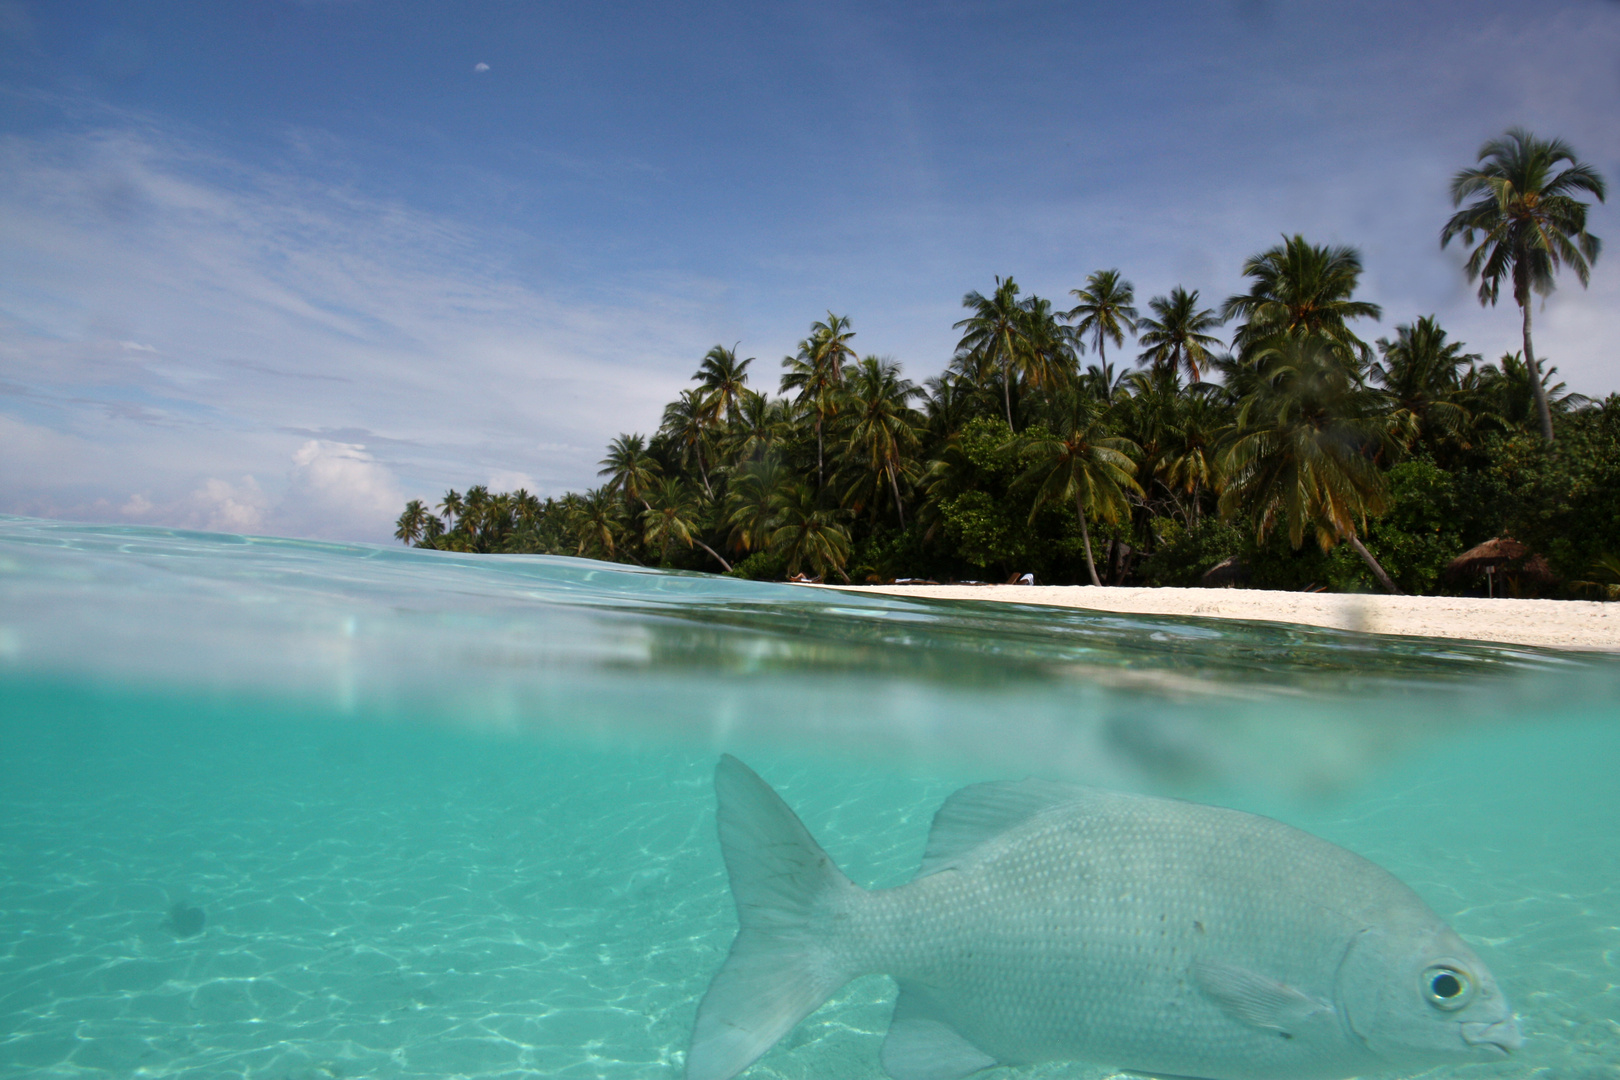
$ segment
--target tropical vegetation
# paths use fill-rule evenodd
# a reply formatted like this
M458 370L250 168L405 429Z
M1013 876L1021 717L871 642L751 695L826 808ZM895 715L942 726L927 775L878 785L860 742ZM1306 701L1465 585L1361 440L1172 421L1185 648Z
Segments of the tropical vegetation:
M1620 539L1620 394L1598 402L1568 391L1531 345L1531 297L1553 288L1555 271L1567 266L1584 285L1600 250L1575 193L1605 198L1604 181L1566 146L1516 129L1487 145L1451 186L1459 210L1440 231L1473 249L1465 269L1488 305L1506 281L1523 315L1519 347L1489 362L1420 313L1371 343L1360 328L1383 311L1360 296L1363 261L1357 249L1286 235L1242 264L1247 290L1216 304L1181 284L1137 308L1135 289L1117 267L1090 272L1063 311L1006 276L964 296L957 348L940 374L917 385L893 358L862 354L854 320L833 312L814 322L771 386L758 383L758 361L715 344L652 432L619 434L600 461L600 487L556 497L452 489L434 507L413 499L396 522L403 543L449 551L548 553L768 579L1000 581L1029 574L1046 583L1198 585L1215 566L1255 587L1436 593L1480 591L1483 580L1447 574L1447 565L1470 546L1509 534L1541 556L1554 578L1526 576L1516 586L1557 595L1614 595Z

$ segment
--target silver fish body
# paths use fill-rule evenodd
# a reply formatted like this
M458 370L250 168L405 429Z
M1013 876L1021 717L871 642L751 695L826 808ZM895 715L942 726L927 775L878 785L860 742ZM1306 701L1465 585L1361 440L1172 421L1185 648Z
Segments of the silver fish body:
M847 881L776 794L740 762L726 757L717 771L721 836L742 925L732 951L701 1005L686 1066L688 1080L728 1080L848 980L871 971L890 974L901 987L882 1062L895 1080L954 1080L988 1066L1074 1059L1147 1073L1222 1080L1329 1080L1369 1072L1503 1056L1520 1044L1513 1012L1484 964L1407 886L1358 855L1270 819L1217 807L1040 782L976 785L954 794L938 813L917 880L899 888L867 893Z

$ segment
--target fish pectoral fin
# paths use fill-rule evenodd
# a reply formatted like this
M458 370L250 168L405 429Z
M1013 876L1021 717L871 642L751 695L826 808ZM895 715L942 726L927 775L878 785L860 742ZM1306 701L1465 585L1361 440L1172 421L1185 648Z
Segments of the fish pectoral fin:
M1330 1005L1290 985L1237 966L1214 961L1202 961L1194 965L1193 975L1200 988L1229 1015L1252 1026L1276 1030L1289 1036L1318 1017L1333 1013Z
M956 1080L998 1064L997 1060L975 1046L943 1020L931 1014L924 997L902 985L889 1031L882 1048L881 1059L885 1071L896 1080Z

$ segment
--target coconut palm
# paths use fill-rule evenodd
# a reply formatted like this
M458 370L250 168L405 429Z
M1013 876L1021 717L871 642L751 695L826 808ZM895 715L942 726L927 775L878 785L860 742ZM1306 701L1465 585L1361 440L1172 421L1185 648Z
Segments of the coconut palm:
M818 321L812 324L809 341L812 342L811 358L817 365L826 369L835 385L841 381L844 366L856 359L856 353L849 341L855 336L851 321L847 316L836 315L829 311L825 322Z
M1313 336L1329 344L1343 363L1362 366L1371 361L1371 349L1349 329L1348 319L1381 317L1379 305L1351 299L1363 268L1358 250L1347 246L1316 246L1296 235L1281 244L1247 259L1241 273L1252 280L1249 293L1230 297L1222 307L1221 319L1243 318L1232 340L1241 358L1247 361L1263 349L1282 347L1282 338Z
M655 481L649 493L648 507L643 517L643 543L649 547L658 546L660 562L667 562L669 545L676 541L700 547L718 562L728 573L732 566L699 537L703 507L702 500L684 484L674 477L662 477Z
M1373 381L1386 389L1392 399L1392 419L1408 448L1420 440L1445 437L1464 441L1470 420L1469 411L1461 404L1463 372L1483 359L1479 354L1462 353L1463 343L1446 341L1446 332L1433 316L1420 318L1413 324L1396 326L1396 339L1379 338L1376 343L1383 360L1373 364L1369 372Z
M962 305L973 313L970 317L954 324L953 329L966 330L957 345L958 363L964 370L971 370L983 382L983 373L998 369L1001 378L1007 424L1012 428L1011 392L1016 370L1029 353L1027 312L1018 300L1019 288L1012 278L1001 279L998 275L993 293L987 297L975 291L964 295Z
M1532 384L1532 376L1520 352L1505 353L1497 363L1484 365L1464 376L1460 397L1481 423L1490 422L1507 431L1522 431L1539 425L1539 401L1545 400L1551 414L1558 415L1589 405L1591 400L1583 395L1566 393L1566 383L1553 381L1557 371L1556 366L1546 368L1539 381L1541 392L1539 398Z
M721 436L721 448L725 460L734 466L738 463L761 460L779 441L789 424L781 401L773 402L767 396L745 388L742 392L735 414Z
M847 317L834 315L829 310L827 322L813 322L810 336L800 343L796 356L783 359L784 374L781 380L780 393L794 392L796 400L814 414L817 445L817 482L819 491L825 481L824 431L828 418L836 414L845 363L856 358L849 341L855 334Z
M743 396L747 391L747 368L755 358L737 359L735 348L727 349L717 344L708 351L693 378L700 383L703 393L705 416L712 423L733 419Z
M1127 381L1128 373L1119 372L1112 362L1103 361L1099 364L1088 364L1084 374L1078 379L1077 386L1084 395L1106 404L1111 404L1128 392Z
M420 499L413 499L407 503L404 511L396 521L395 537L407 545L413 544L422 538L428 520L432 515Z
M848 583L844 568L850 554L850 537L839 521L840 513L818 507L814 493L800 485L790 485L777 494L774 500L773 526L769 535L769 547L784 557L788 575L795 575L807 563L815 576L823 579L835 572Z
M1110 339L1119 347L1123 348L1125 331L1135 332L1138 312L1134 305L1134 288L1131 282L1124 280L1117 269L1097 270L1089 276L1083 289L1070 290L1079 303L1063 315L1068 320L1079 320L1075 327L1076 334L1083 341L1089 337L1090 343L1098 352L1102 363L1106 365L1106 344Z
M791 471L775 456L767 456L760 460L747 463L733 474L727 487L724 524L728 529L727 544L732 551L749 552L765 548L768 544L777 506L777 497L792 481Z
M1015 445L1027 467L1020 481L1036 488L1030 521L1048 504L1072 502L1078 519L1089 578L1093 586L1100 586L1090 540L1088 514L1113 522L1129 512L1127 493L1142 493L1134 477L1138 468L1130 455L1140 450L1131 440L1111 434L1106 425L1107 407L1078 393L1065 393L1054 403L1044 427L1036 427Z
M1155 297L1148 302L1155 317L1141 319L1138 324L1138 342L1149 347L1139 355L1138 363L1160 369L1185 370L1191 380L1198 381L1211 362L1211 349L1221 346L1219 339L1205 332L1220 325L1224 320L1212 310L1198 308L1199 293L1176 286L1167 297Z
M455 489L449 489L439 505L440 513L447 527L453 527L463 512L463 498Z
M1032 294L1020 304L1024 314L1024 349L1018 363L1018 373L1030 388L1050 391L1069 384L1078 374L1078 354L1085 347L1073 329L1060 324L1049 300Z
M713 398L699 390L685 389L679 392L677 400L665 406L660 433L673 441L678 446L681 465L695 461L705 490L713 498L707 463L709 446L717 412L712 406Z
M584 556L590 553L600 553L610 560L616 558L625 523L623 501L611 487L603 486L588 491L583 497L571 493L564 499L564 513L578 539L576 554Z
M925 393L923 410L926 418L925 423L930 442L942 441L955 435L973 415L973 389L960 374L947 371L924 380Z
M900 527L906 527L900 480L912 467L913 456L920 445L919 429L924 419L910 404L923 394L911 381L901 377L899 364L886 358L868 357L852 367L846 378L847 408L841 423L841 432L845 437L844 458L858 478L851 491L856 497L845 502L863 503L871 496L870 488L886 483L893 497Z
M607 456L599 463L602 467L597 475L610 477L605 489L611 492L620 492L626 500L640 503L645 509L648 505L646 495L662 470L657 460L650 455L645 438L638 434L622 434L610 443Z
M1161 481L1170 491L1188 496L1184 512L1189 524L1196 525L1200 515L1203 490L1218 490L1220 483L1217 448L1222 435L1229 423L1230 412L1214 384L1203 383L1182 396L1173 418L1169 421L1157 464Z
M1246 516L1254 523L1257 540L1263 542L1280 520L1286 522L1291 546L1300 547L1307 529L1313 530L1324 552L1340 541L1348 543L1388 592L1400 591L1358 536L1369 514L1379 514L1388 506L1384 478L1374 462L1379 453L1393 448L1383 393L1367 388L1343 362L1340 344L1330 338L1286 338L1255 357L1265 381L1240 406L1235 436L1219 460L1224 482L1219 504L1223 517Z
M1554 442L1551 412L1543 387L1542 372L1531 343L1531 292L1545 296L1555 288L1555 272L1567 263L1585 288L1590 278L1590 265L1599 255L1602 241L1586 232L1586 204L1573 196L1582 191L1605 200L1604 179L1590 166L1579 162L1570 146L1560 139L1544 140L1517 126L1500 138L1485 142L1477 157L1478 165L1459 171L1450 183L1454 207L1475 196L1475 201L1455 212L1441 231L1442 248L1459 234L1465 246L1475 247L1465 266L1470 281L1480 280L1478 295L1482 305L1495 305L1503 278L1511 281L1513 299L1521 307L1524 362L1528 367L1544 440Z

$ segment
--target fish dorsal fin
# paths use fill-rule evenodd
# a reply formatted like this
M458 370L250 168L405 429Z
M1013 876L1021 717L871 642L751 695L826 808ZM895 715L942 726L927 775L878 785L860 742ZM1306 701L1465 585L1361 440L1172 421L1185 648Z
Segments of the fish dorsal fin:
M1201 961L1192 968L1196 982L1228 1015L1252 1026L1275 1030L1291 1037L1313 1021L1333 1014L1332 1006L1288 984L1263 976L1244 968L1219 962Z
M890 1028L881 1051L881 1062L886 1072L895 1080L956 1080L999 1064L931 1012L925 997L902 982Z
M1032 778L1021 781L985 783L967 786L952 794L935 814L918 877L931 874L992 838L1030 819L1043 810L1077 801L1088 794L1087 789Z

